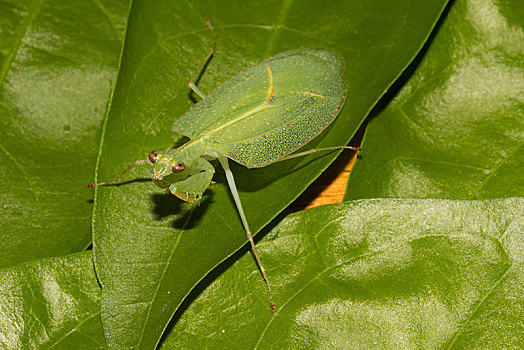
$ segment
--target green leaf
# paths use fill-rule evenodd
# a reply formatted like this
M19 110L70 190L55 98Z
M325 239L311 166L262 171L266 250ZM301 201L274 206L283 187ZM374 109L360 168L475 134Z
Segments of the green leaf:
M186 300L183 314L177 313L172 326L164 338L161 349L246 348L269 349L475 349L520 349L524 341L524 294L522 288L524 281L524 198L472 201L390 199L355 201L319 207L289 215L271 230L258 245L263 259L268 263L275 293L276 313L267 312L265 291L259 280L257 267L251 255L246 253L215 280L206 279L207 287L195 297Z
M126 2L113 0L95 1L32 1L8 0L0 2L0 201L2 205L0 236L0 267L42 257L60 255L85 249L91 242L92 193L86 187L93 179L99 138L98 129L104 114L116 73L127 13Z
M91 252L84 252L64 257L42 259L5 268L0 270L0 347L4 349L101 349L106 348L100 316L100 301L101 295L94 269Z
M524 2L499 2L469 0L455 2L425 51L398 85L401 89L395 89L394 98L384 99L382 108L368 124L362 145L363 151L351 174L345 199L388 197L472 199L521 196L524 192L524 64Z
M204 21L205 15L211 19L217 35L217 50L199 82L199 87L205 94L239 71L276 53L293 48L312 46L338 50L346 58L346 73L349 89L345 107L335 122L307 147L346 145L371 108L414 57L426 39L447 1L442 0L420 3L416 1L332 1L328 2L290 1L251 2L247 7L243 1L223 3L204 1L189 3L157 0L134 2L130 15L125 47L113 101L104 127L98 172L98 181L111 179L136 159L144 159L151 150L161 150L175 144L169 125L193 103L187 82L202 62L211 46L211 34ZM95 202L94 229L94 261L103 290L102 317L109 347L116 348L154 347L171 317L187 294L214 267L245 244L246 238L221 169L217 169L216 182L206 193L200 206L191 206L156 188L148 180L148 170L135 168L126 178L131 180L122 185L98 188ZM233 164L233 169L248 221L256 233L299 195L329 164L337 154L326 155L316 155L252 170ZM263 279L256 275L259 287L264 290ZM267 294L261 294L269 314ZM271 260L265 264L271 271Z

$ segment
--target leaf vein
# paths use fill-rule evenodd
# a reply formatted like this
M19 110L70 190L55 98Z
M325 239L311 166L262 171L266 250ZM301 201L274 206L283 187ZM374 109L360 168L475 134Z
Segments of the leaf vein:
M466 325L470 323L478 310L494 292L495 290L507 276L511 270L513 264L510 264L505 272L494 284L490 290L486 294L479 302L472 311L466 320L458 329L455 333L447 349L451 349L461 333L465 329Z
M93 318L97 316L102 312L100 311L99 311L95 313L86 318L85 318L77 323L75 327L73 328L67 333L60 338L53 342L54 343L49 344L49 348L53 348L57 345L63 340L71 334L79 329L84 323ZM94 342L100 345L101 345L96 339L92 338L91 338Z
M278 17L277 24L278 25L274 26L274 30L269 39L267 49L265 56L268 57L270 54L274 43L277 37L279 29L284 25L284 21L287 15L292 4L293 0L285 0L282 6Z
M27 31L27 30L36 17L36 16L40 9L43 0L34 0L28 13L25 19L17 29L15 33L15 39L12 48L8 53L5 61L0 70L0 90L3 85L5 78L20 46L23 38Z
M519 148L524 144L524 139L522 142L515 147L509 155L500 162L495 167L491 172L480 185L477 190L472 193L469 197L469 199L473 199L488 182L498 171L506 162L514 156Z
M174 254L178 247L182 235L178 235L177 239L171 250L170 254L165 265L157 284L149 305L146 312L146 317L143 323L142 330L141 329L139 340L136 345L136 348L139 349L142 343L142 340L146 331L146 327L148 322L151 315L151 311L153 303L157 296L161 285L162 280L164 279L171 261L172 261ZM196 206L192 208L192 209L187 217L182 229L186 227L195 210ZM165 326L167 327L167 323Z

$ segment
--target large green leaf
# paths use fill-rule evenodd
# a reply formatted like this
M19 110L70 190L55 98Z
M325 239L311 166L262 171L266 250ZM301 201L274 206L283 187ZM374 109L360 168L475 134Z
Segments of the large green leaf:
M100 289L95 274L91 252L83 252L78 254L62 257L42 259L5 268L0 270L0 348L5 349L106 349L100 316Z
M127 1L106 0L100 1L9 0L0 2L0 200L2 207L0 234L0 266L6 266L35 258L65 254L85 249L90 243L92 205L89 201L94 197L86 187L94 175L99 136L98 131L116 74L127 16Z
M393 199L355 201L320 207L292 214L275 226L259 244L262 257L269 264L277 303L277 313L267 313L264 289L260 288L257 267L249 253L244 255L196 296L181 315L165 337L161 349L201 349L205 348L238 349L353 349L520 349L524 343L524 292L522 288L524 281L524 198L469 201Z
M524 191L524 1L465 0L454 3L427 49L410 72L398 85L402 87L392 100L385 99L386 107L369 122L362 145L363 151L351 174L346 199L386 197L400 197L469 199L520 196Z
M309 145L341 145L347 143L375 103L412 59L426 39L447 2L443 0L420 3L416 1L334 1L326 2L304 1L280 1L250 2L248 7L244 1L183 3L164 0L133 2L118 82L103 133L97 180L110 179L136 159L144 158L150 151L172 146L174 142L170 127L172 121L192 104L187 81L201 63L211 45L211 35L204 21L204 15L211 19L218 37L217 50L200 81L199 87L206 92L247 66L281 51L297 47L312 46L336 49L345 56L349 92L345 107L333 125ZM146 169L135 169L125 178L135 179L118 186L109 186L98 189L95 201L94 230L94 256L97 273L103 289L102 316L108 343L113 348L153 347L178 306L196 283L221 261L241 247L247 241L220 168L215 176L216 184L207 192L200 206L191 206L157 189L147 179L149 175ZM335 155L331 154L288 161L257 170L248 170L240 166L232 166L248 220L256 233L305 189L329 164ZM265 299L263 281L257 276L261 297Z

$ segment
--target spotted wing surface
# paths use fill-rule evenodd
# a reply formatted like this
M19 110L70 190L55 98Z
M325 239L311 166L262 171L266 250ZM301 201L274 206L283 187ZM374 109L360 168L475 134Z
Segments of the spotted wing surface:
M335 52L315 49L298 49L279 54L249 68L217 88L211 95L197 104L174 123L173 130L184 134L192 138L201 137L208 137L217 151L247 167L261 167L271 163L301 147L318 134L333 121L343 104L346 96L346 86L343 79L344 63L343 58Z

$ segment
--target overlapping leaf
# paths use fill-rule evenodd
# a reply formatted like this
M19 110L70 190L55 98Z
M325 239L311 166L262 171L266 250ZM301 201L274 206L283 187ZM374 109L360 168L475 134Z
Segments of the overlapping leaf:
M267 313L264 291L258 287L257 267L250 255L246 254L208 285L186 308L163 341L161 349L191 349L210 348L307 349L318 348L341 349L492 349L499 348L518 349L524 342L524 295L521 290L524 279L523 251L524 237L524 201L521 197L501 200L470 201L391 199L355 201L297 212L287 217L269 232L259 244L263 260L268 262L275 292L277 313Z
M96 279L91 251L68 256L42 259L6 268L0 270L0 348L5 349L102 349L106 348L100 316L100 303L101 291Z
M92 193L85 187L93 178L98 146L99 129L116 75L127 16L127 1L31 1L9 0L0 2L0 201L2 205L0 233L0 266L6 266L41 257L61 255L85 249L91 242Z
M362 146L365 150L352 171L346 199L387 197L446 198L466 199L520 196L524 193L524 6L523 2L495 2L487 0L467 0L454 3L438 31L412 70L396 84L401 88L392 100L369 122Z

